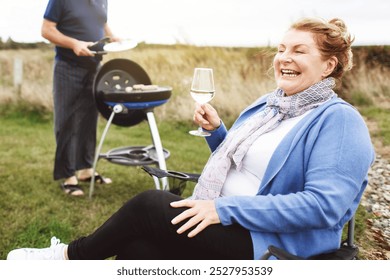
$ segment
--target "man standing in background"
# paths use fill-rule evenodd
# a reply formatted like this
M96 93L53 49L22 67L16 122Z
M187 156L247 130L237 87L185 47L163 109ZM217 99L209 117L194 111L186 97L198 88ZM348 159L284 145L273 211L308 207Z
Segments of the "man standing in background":
M96 142L97 120L98 114L93 95L93 80L100 63L101 57L95 55L89 48L95 42L107 36L113 41L117 41L107 23L107 0L49 0L44 16L42 27L42 36L55 45L55 59L53 83L54 117L54 126L56 142L56 149L53 176L55 180L63 180L60 185L63 191L68 195L79 196L85 194L79 185L79 181L91 181ZM111 180L95 173L95 180L99 183L111 183Z

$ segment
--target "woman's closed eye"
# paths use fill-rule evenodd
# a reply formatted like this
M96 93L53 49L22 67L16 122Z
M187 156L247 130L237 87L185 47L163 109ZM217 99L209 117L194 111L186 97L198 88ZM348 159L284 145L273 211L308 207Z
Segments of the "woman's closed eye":
M298 54L302 54L306 53L306 51L302 49L296 49L294 52Z

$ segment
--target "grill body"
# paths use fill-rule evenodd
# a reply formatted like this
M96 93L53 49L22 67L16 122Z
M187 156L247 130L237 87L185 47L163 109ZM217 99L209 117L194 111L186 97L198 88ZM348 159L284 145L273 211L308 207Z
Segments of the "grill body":
M108 121L102 136L96 153L94 165L94 172L99 158L103 158L113 163L132 166L139 165L143 165L158 164L159 168L166 170L166 165L165 161L170 155L169 151L163 149L155 119L153 109L166 103L171 96L172 88L159 86L145 90L137 89L127 90L135 85L152 85L151 80L145 70L139 64L127 59L113 59L102 65L95 76L93 88L96 105L100 114ZM153 145L143 146L132 146L115 148L104 154L101 154L101 149L108 130L111 124L128 127L136 125L145 120L148 122L152 138ZM161 186L159 178L154 178L156 188L165 190L169 189L167 178L161 178ZM94 190L94 180L91 180L90 191L90 198Z

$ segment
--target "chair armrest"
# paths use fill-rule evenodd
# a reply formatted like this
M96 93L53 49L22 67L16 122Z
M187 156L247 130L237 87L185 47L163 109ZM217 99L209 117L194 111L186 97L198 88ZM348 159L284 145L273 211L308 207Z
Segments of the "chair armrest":
M315 255L307 259L310 260L353 260L358 259L358 254L359 250L357 246L351 246L344 244L340 248L335 251L328 253L321 254ZM260 260L268 260L272 256L280 260L305 260L301 256L294 255L280 248L270 245L265 253L261 256Z
M183 193L186 187L187 180L188 181L195 182L195 184L198 180L200 176L200 174L189 173L185 172L181 172L170 170L163 170L159 168L154 168L146 165L142 167L142 169L147 172L150 176L160 178L165 178L163 177L169 178L169 192L170 192L176 195L182 196Z
M340 248L333 252L316 255L309 258L309 259L316 260L354 260L358 259L359 248L356 246L352 246L345 244L343 244Z
M148 166L142 166L142 169L148 173L149 175L158 177L159 178L167 177L171 177L185 181L188 181L197 182L200 176L200 174L190 173L186 172L182 172L170 170L163 170L159 168L155 168Z
M296 255L291 254L288 252L280 248L270 245L267 250L260 259L262 260L266 260L273 256L280 260L303 260L303 258Z

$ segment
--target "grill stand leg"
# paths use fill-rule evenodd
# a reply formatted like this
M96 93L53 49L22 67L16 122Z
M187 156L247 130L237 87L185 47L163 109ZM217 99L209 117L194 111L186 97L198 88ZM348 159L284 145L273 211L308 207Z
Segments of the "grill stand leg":
M166 165L165 158L161 141L155 120L153 111L147 111L147 117L152 137L153 144L155 148L158 160L159 168L163 170L167 170ZM115 105L104 130L97 149L94 160L93 167L91 182L90 181L89 198L91 199L94 191L95 177L97 162L98 161L102 146L110 126L116 113L121 113L125 108L121 105L117 104L119 105ZM169 190L168 182L167 177L161 178L162 188L160 187L160 183L158 177L153 177L155 183L156 189Z
M157 127L153 111L148 111L147 113L147 117L149 125L153 143L157 154L159 168L163 170L167 170L166 165L165 158L161 141ZM166 177L162 177L161 180L162 186L162 190L169 190L169 188L168 181ZM160 187L158 178L153 178L157 189L161 189Z
M110 126L116 113L121 113L125 108L121 105L115 105L104 130L100 141L97 149L95 153L95 156L93 166L92 175L90 185L89 193L89 197L91 200L94 190L95 177L96 169L97 161L98 161L102 146Z

